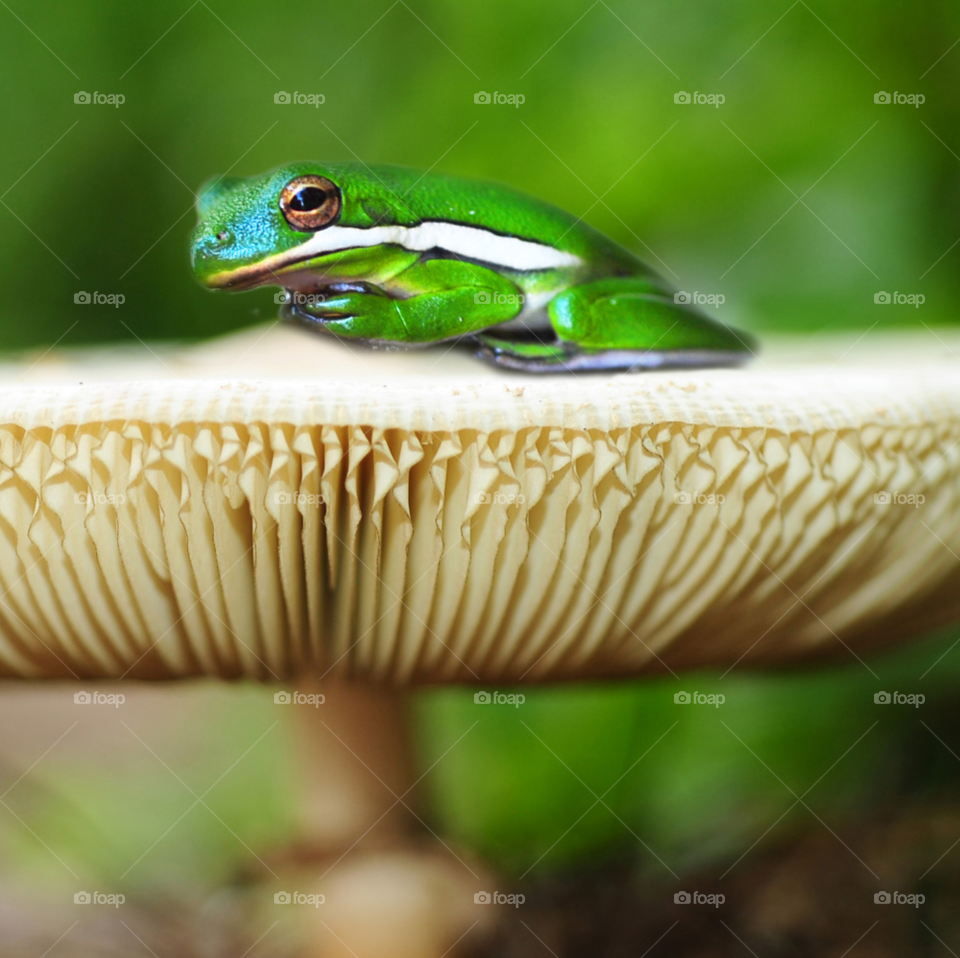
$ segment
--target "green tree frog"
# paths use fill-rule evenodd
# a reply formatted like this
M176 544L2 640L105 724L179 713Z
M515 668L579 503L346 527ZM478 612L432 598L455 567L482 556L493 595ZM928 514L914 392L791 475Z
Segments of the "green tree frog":
M301 161L251 179L217 179L199 193L199 223L192 237L192 264L199 282L212 289L244 290L274 284L287 290L281 315L335 336L381 346L416 346L463 339L478 349L480 356L500 366L532 372L737 364L752 353L751 341L676 298L657 275L630 252L565 211L504 186L392 166Z

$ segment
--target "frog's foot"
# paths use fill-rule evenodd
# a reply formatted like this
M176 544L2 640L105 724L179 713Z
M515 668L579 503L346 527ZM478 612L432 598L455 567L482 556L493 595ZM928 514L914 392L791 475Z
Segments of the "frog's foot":
M666 368L736 366L749 359L749 352L726 352L704 349L666 350L638 349L611 349L588 351L579 349L572 344L557 340L553 343L526 339L512 339L481 334L474 337L479 344L478 356L493 365L529 373L616 371L620 370L633 371Z
M516 286L492 271L472 264L446 260L429 260L410 267L392 279L389 291L369 283L346 282L329 285L308 296L291 296L280 312L283 316L346 339L402 346L422 346L464 337L490 326L511 321L520 312L522 299Z

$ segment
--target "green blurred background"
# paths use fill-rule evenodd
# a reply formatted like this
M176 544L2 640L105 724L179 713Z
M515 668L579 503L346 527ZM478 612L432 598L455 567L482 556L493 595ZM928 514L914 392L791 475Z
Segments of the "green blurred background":
M276 314L268 289L234 297L204 292L191 279L186 252L195 189L216 174L250 175L294 159L362 159L500 179L565 207L642 255L680 288L724 293L722 318L760 330L955 322L960 247L932 266L960 236L959 49L940 58L960 31L960 8L945 0L916 7L890 2L843 2L826 5L713 2L588 3L584 0L501 0L456 3L357 0L349 4L278 2L128 4L119 0L54 0L36 7L14 0L0 11L0 75L4 92L0 160L0 279L6 298L0 348L65 342L207 336ZM874 306L874 291L924 292L923 308ZM123 308L73 305L77 290L124 293ZM279 90L324 94L320 108L273 103ZM520 108L473 103L479 90L524 94ZM724 94L720 108L673 103L679 90ZM880 90L924 94L922 107L874 104ZM74 104L77 91L124 95L122 107Z
M565 207L642 255L680 288L725 294L721 318L759 331L956 323L960 224L960 46L939 59L960 32L960 7L944 0L917 8L892 2L819 4L618 2L576 0L398 1L138 4L73 0L33 6L12 0L0 9L2 104L0 279L5 296L0 347L9 350L108 340L204 337L266 320L277 311L269 289L233 296L205 293L191 278L186 254L196 188L215 174L247 175L300 157L390 162L502 180ZM800 794L865 733L866 737L809 797L824 814L849 815L907 791L956 786L958 767L909 708L876 709L872 696L881 687L928 694L923 720L946 736L955 725L960 653L949 655L955 633L874 664L878 679L859 665L777 676L697 676L675 681L531 690L522 709L478 710L466 688L420 694L414 704L424 768L472 728L426 781L424 798L438 827L517 875L623 852L653 862L637 835L676 869L742 852L794 799L751 749ZM183 809L184 794L162 767L80 764L54 757L44 765L41 791L19 791L17 814L65 858L112 876L152 842ZM218 815L256 849L280 841L289 827L290 754L275 747L253 752L239 776L209 798ZM203 693L208 722L179 760L200 779L244 749L274 719L268 691L247 688ZM239 844L208 818L193 815L163 841L131 882L221 882L246 856ZM47 879L61 867L12 817L0 820L2 856ZM672 696L679 687L726 693L723 709L677 710ZM877 290L925 294L921 309L873 304ZM79 290L124 294L120 309L73 303ZM724 94L721 108L674 104L679 90ZM273 103L279 90L324 94L320 108ZM473 103L479 90L524 94L520 108ZM880 90L924 94L921 108L873 103ZM124 95L121 107L74 104L77 91Z

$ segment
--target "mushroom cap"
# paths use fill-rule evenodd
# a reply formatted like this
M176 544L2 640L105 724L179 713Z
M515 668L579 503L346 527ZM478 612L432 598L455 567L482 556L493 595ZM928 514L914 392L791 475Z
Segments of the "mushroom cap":
M960 336L928 333L873 334L852 348L857 335L775 339L747 369L532 377L487 368L459 350L379 351L353 347L299 329L273 325L188 347L66 349L1 364L0 411L0 675L32 678L224 676L276 681L302 672L383 682L524 681L638 674L679 668L781 663L826 656L858 656L904 636L960 617Z

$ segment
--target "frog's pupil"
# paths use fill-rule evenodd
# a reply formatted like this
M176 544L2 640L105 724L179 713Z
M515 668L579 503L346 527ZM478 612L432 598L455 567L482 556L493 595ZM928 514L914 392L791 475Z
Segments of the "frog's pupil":
M327 195L325 191L317 187L309 186L298 191L294 196L290 205L293 209L304 212L313 211L322 206L326 199Z

